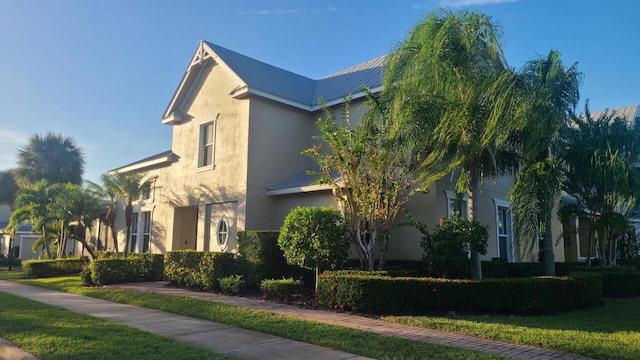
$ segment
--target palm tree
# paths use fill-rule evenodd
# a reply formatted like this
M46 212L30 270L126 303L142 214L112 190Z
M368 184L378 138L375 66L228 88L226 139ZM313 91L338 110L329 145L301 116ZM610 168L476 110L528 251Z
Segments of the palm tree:
M28 144L19 150L18 157L18 167L16 171L16 176L28 183L33 184L45 178L50 183L69 183L80 184L82 181L82 177L84 169L84 159L81 150L77 147L73 138L50 132L44 135L34 134L29 140Z
M489 16L477 12L440 10L429 14L411 29L408 36L389 57L386 66L384 89L393 96L392 116L397 122L397 131L415 131L415 140L424 143L424 154L421 170L421 180L428 183L456 170L460 172L456 187L459 192L466 192L468 196L469 219L473 221L477 208L475 199L482 174L496 175L508 165L498 154L510 138L511 133L521 125L517 121L518 100L523 87L518 75L507 66L501 45L502 35ZM484 249L472 249L472 278L481 279L480 254Z
M119 259L119 253L116 226L117 213L115 208L118 189L115 176L107 174L102 174L101 178L102 186L94 183L89 184L89 188L93 190L96 194L104 199L108 199L109 203L105 217L111 232L114 247L115 257Z
M532 249L542 234L545 274L551 276L555 275L553 244L551 230L552 210L559 197L562 188L563 168L557 156L562 144L561 133L566 129L579 98L579 87L582 75L577 69L577 62L565 70L558 51L551 51L546 58L540 57L527 63L521 73L527 85L527 94L523 101L523 112L527 120L526 125L518 136L522 155L521 169L515 185L510 192L509 197L513 205L513 216L517 241L522 244L529 244Z
M120 199L125 204L125 213L126 239L124 253L126 257L128 251L133 251L134 244L129 244L133 214L133 201L140 199L144 188L149 185L149 181L143 181L147 174L142 173L118 173L112 176L115 182L115 191L116 197Z
M13 208L14 203L17 192L19 188L15 180L13 173L9 170L0 171L0 204L2 203L9 204Z
M98 218L103 209L101 205L101 199L95 192L88 188L83 188L82 186L68 183L64 185L56 198L56 204L55 209L59 217L64 220L63 224L68 225L72 222L75 222L74 232L71 236L81 242L92 258L95 258L93 247L86 242L86 229L91 228L93 221ZM60 247L64 249L65 242L61 237Z
M8 228L11 232L15 232L20 223L24 221L31 221L33 225L33 232L41 231L43 238L43 244L48 258L51 259L52 255L49 245L47 233L47 227L53 221L51 207L57 190L55 186L51 185L45 180L41 180L35 184L32 188L23 188L18 191L14 205L14 210L11 215Z
M603 265L616 265L616 249L618 240L626 234L629 228L628 211L636 208L637 201L640 196L640 172L635 165L640 154L640 143L637 139L640 135L640 123L635 118L632 123L613 114L604 114L596 119L592 118L587 103L584 116L574 118L574 126L567 130L567 146L563 154L568 169L563 186L566 192L573 197L584 207L572 206L563 206L563 212L582 218L587 218L585 222L597 229ZM590 240L588 258L591 258L591 237Z

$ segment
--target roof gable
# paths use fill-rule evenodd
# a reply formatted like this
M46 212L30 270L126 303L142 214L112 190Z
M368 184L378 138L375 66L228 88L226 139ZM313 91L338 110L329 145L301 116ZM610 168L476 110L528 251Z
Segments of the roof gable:
M183 120L181 109L182 103L190 95L193 85L199 77L204 64L210 61L224 66L237 77L240 85L229 94L236 98L243 98L249 95L256 95L309 111L314 111L320 108L318 101L322 97L329 106L342 102L345 96L351 94L354 99L365 95L361 90L361 86L365 85L375 92L381 90L382 76L382 66L386 57L380 57L316 80L273 66L212 43L202 40L191 61L162 118L163 123L171 125Z

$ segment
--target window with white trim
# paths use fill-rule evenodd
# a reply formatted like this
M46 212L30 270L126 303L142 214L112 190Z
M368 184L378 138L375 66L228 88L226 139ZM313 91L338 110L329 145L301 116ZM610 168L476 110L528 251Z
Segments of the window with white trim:
M132 218L130 232L130 243L129 241L130 248L127 250L130 252L135 252L137 240L138 238L138 231L139 213L135 211L132 215Z
M200 135L199 156L198 167L213 167L215 164L214 160L215 158L215 121L211 121L213 122L206 123L200 126Z
M453 191L446 190L445 193L447 197L448 210L447 215L450 218L468 218L468 194L459 194Z
M217 228L216 235L217 243L221 250L226 250L226 248L228 244L229 230L229 226L228 221L225 216L222 216L218 223Z
M151 227L151 211L143 211L142 214L142 247L141 252L145 253L149 252L150 245Z
M211 250L211 246L210 244L212 236L211 237L212 225L212 212L213 204L206 204L205 207L205 222L203 251L209 251Z
M515 253L513 238L513 228L511 206L509 202L499 199L493 199L496 207L496 229L497 235L498 257L506 260L509 262L513 262Z

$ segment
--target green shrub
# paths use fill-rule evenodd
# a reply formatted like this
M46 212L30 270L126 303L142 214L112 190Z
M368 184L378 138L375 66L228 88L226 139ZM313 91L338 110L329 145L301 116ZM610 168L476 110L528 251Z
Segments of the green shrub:
M76 274L81 273L84 263L84 258L65 258L67 259L45 260L27 260L22 263L22 268L25 273L25 277L31 277L35 278L59 276L63 275Z
M237 294L241 293L245 285L245 281L242 279L242 275L232 275L222 278L218 279L220 288L223 293L232 294Z
M243 275L248 287L258 288L262 279L274 279L291 277L312 280L314 276L313 272L299 267L288 264L277 242L279 235L279 231L242 231L238 233L238 273Z
M601 281L594 277L569 278L547 277L512 279L458 280L431 278L392 277L375 274L348 272L325 272L320 276L318 299L328 306L383 313L390 313L410 311L452 311L519 313L550 313L567 310L599 303L600 298Z
M292 295L301 293L304 289L304 282L301 280L294 280L292 277L287 279L265 279L261 281L260 285L260 289L263 295L268 298L273 299L285 299Z
M471 260L468 255L470 251L476 251L482 254L486 254L488 235L488 226L480 224L477 220L472 221L464 218L456 218L454 219L446 219L443 223L438 225L436 229L433 233L429 233L424 225L413 224L422 232L422 240L421 245L424 249L424 259L433 275L440 277L451 278L470 278Z
M499 258L495 258L490 261L482 261L481 263L482 269L482 273L484 278L505 278L509 277L509 273L508 262L504 259Z
M134 262L130 259L123 259L107 258L105 259L97 259L92 262L91 267L91 278L93 283L97 285L117 284L118 283L135 282L140 280L140 275Z
M604 278L603 281L603 296L616 297L631 297L640 296L640 272L636 271L613 271L609 269L601 271Z
M116 259L107 257L94 260L91 265L91 279L94 284L101 285L130 282L163 280L164 271L164 255L160 254L134 254L125 258Z
M82 282L81 285L84 286L90 286L95 285L92 279L92 275L91 268L89 267L85 267L80 273L80 277Z
M172 284L178 286L207 290L211 289L215 290L219 290L218 279L226 277L235 273L235 255L231 253L205 252L200 252L192 250L169 251L165 258L165 263L164 274L167 280Z
M21 259L13 258L12 257L11 262L9 262L9 259L5 257L6 258L0 258L0 266L7 266L11 263L12 266L19 266L22 264L22 260Z

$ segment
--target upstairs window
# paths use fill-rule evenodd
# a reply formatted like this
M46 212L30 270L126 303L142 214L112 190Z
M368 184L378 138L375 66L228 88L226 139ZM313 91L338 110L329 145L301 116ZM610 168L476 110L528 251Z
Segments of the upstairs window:
M210 122L200 126L200 140L199 167L214 167L214 159L215 151L214 153L215 133L215 122Z
M468 218L468 194L459 194L455 192L446 190L445 193L447 197L448 210L448 214L447 214L449 218Z

